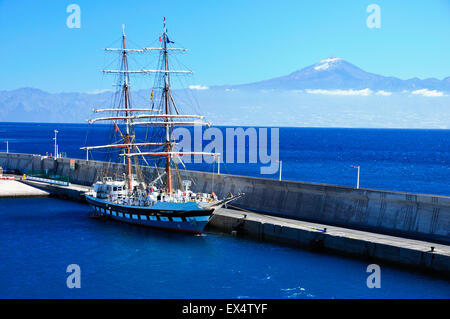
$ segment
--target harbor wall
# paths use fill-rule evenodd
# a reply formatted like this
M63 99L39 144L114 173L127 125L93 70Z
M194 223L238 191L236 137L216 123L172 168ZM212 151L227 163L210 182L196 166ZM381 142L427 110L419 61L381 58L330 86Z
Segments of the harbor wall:
M240 208L277 216L387 234L446 243L450 243L450 197L443 196L378 190L312 183L288 181L222 174L218 175L205 172L180 170L181 179L190 179L193 183L192 188L197 191L208 192L214 191L220 198L230 193L244 192L245 196L235 201L233 205ZM46 169L70 177L70 182L82 185L92 185L103 170L120 175L125 171L122 164L112 164L104 162L73 159L73 170L70 166L71 159L61 158L56 160L45 156L26 154L0 153L0 164L3 168L18 169L22 171ZM152 174L154 169L147 167L143 168L144 174Z

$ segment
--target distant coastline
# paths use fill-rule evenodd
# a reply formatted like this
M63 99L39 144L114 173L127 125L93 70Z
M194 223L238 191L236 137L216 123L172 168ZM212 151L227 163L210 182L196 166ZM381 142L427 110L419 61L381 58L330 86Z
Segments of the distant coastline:
M180 103L180 108L199 112L215 125L284 127L321 127L427 129L450 129L450 76L440 80L434 78L422 79L414 78L405 80L369 73L342 59L329 58L284 76L252 83L233 85L210 86L198 84L190 85L183 89L174 90L174 94L180 92L191 97ZM112 106L115 91L100 89L87 93L50 93L39 89L27 87L14 90L0 91L0 121L17 122L83 123L92 116L92 108L102 106ZM151 89L137 89L131 93L133 104L145 106L150 104Z

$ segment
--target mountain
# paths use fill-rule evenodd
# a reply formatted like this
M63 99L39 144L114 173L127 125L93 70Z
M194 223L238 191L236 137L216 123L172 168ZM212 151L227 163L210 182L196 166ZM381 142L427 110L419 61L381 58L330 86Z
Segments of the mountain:
M38 89L26 87L10 91L0 91L0 121L35 122L82 122L89 117L94 106L99 105L104 105L111 100L111 94L106 92L98 94L78 93L49 93Z
M178 107L187 112L193 108L187 101L197 101L199 106L194 112L204 114L214 125L247 126L296 126L406 128L437 128L450 129L450 76L440 80L431 78L423 80L416 78L406 80L369 73L342 59L332 57L284 76L258 82L239 85L208 86L196 85L174 92ZM50 93L34 88L22 88L9 91L0 91L0 121L23 122L49 122L86 123L86 120L93 117L92 109L114 105L115 95L112 91L87 93ZM133 105L149 105L149 90L137 90L132 93ZM184 93L194 94L194 99L189 99Z
M422 80L417 78L402 80L398 78L379 75L367 72L348 62L343 59L334 57L330 57L315 64L294 72L288 75L258 82L234 86L227 86L227 88L254 89L277 89L288 90L311 89L363 89L368 88L372 90L394 91L426 89L431 90L439 90L450 91L450 77L440 80L432 78Z

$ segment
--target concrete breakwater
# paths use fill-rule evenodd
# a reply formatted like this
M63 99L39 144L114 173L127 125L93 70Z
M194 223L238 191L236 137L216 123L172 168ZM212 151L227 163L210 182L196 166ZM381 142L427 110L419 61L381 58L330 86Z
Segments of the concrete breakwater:
M220 175L203 172L180 170L180 178L193 180L193 188L198 191L209 192L213 190L220 197L232 193L243 192L247 194L233 204L238 207L270 215L348 228L449 244L450 240L450 197L444 196L366 189L357 189L350 187L290 181L281 181L270 179L222 174ZM57 160L40 155L3 153L0 156L0 167L12 169L18 169L24 172L28 170L49 170L61 175L69 175L71 183L82 185L91 185L105 171L115 174L124 174L124 164L63 158ZM143 167L144 174L152 174L155 168Z

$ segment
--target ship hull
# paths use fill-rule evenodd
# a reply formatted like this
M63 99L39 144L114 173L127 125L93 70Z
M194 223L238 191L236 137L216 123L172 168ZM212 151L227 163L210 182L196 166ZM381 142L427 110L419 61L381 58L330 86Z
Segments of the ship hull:
M201 209L193 207L186 207L182 205L167 205L163 209L154 207L121 205L99 199L89 195L85 195L87 201L94 211L94 215L105 217L108 219L146 227L156 228L168 230L198 234L202 233L212 214L215 209Z

